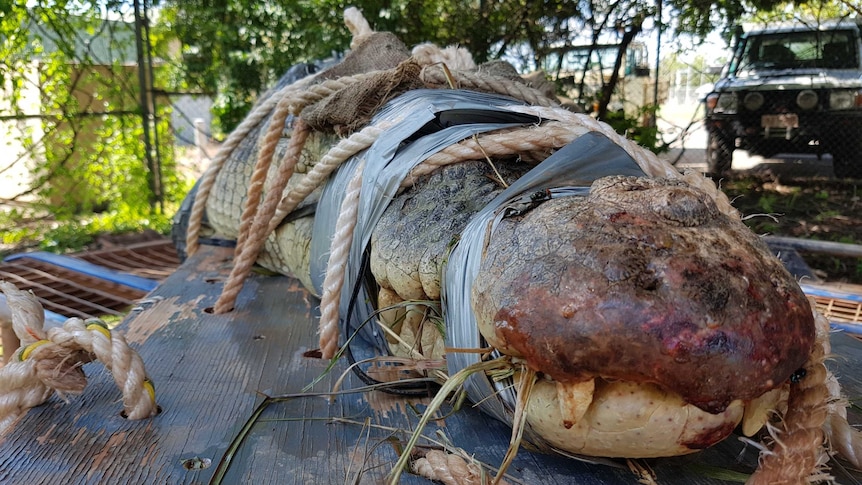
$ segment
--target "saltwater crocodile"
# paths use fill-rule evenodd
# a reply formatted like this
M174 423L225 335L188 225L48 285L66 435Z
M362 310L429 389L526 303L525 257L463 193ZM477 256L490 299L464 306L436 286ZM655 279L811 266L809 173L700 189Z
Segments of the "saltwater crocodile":
M355 327L379 308L378 326L366 334L382 351L419 359L446 358L452 374L479 360L478 353L445 353L445 348L490 346L514 358L520 370L539 377L528 409L534 437L550 447L593 456L653 457L698 451L727 437L741 421L747 435L757 431L800 381L826 396L822 368L824 331L794 279L744 225L724 195L699 174L683 174L594 120L553 107L540 109L513 98L448 89L433 91L417 89L416 79L438 88L424 76L438 62L418 60L390 36L382 38L391 62L376 63L372 70L388 72L386 90L377 89L361 124L317 123L308 135L284 194L294 192L343 138L367 127L379 127L378 139L344 163L328 182L311 193L269 236L256 262L274 271L295 276L314 294L325 296L324 277L337 218L355 190L358 213L350 253L339 303L341 321L352 318ZM221 238L235 238L241 231L243 210L255 165L268 133L281 134L268 181L276 177L281 156L290 151L307 108L300 104L284 122L270 114L230 149L206 201L207 222ZM483 399L499 391L487 378L468 381L469 395L500 419L509 420L517 398ZM336 78L327 72L298 80L309 69L302 65L285 77L300 88L281 87L265 96L292 96ZM432 158L443 167L417 176ZM514 148L500 149L494 144L509 137ZM445 304L441 316L435 310L442 295ZM458 83L458 68L445 70ZM807 450L819 457L823 449Z

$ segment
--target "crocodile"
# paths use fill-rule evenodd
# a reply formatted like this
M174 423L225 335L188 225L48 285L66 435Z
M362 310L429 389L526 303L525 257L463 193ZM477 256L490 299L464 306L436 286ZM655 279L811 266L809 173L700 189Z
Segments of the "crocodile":
M683 173L586 115L567 112L550 100L544 109L518 99L437 85L433 91L424 86L390 89L358 125L335 122L310 131L283 194L293 192L344 139L368 127L380 126L380 137L340 166L326 183L316 188L268 235L256 261L266 269L296 277L311 293L321 297L335 221L358 173L362 175L355 234L339 306L341 321L374 317L378 324L367 338L384 353L419 359L447 359L450 375L480 360L476 353L447 353L445 349L493 347L536 377L535 394L527 407L535 440L569 453L607 457L657 457L693 453L726 438L740 422L749 436L766 424L774 409L785 407L802 370L822 367L825 320L814 312L793 277L746 226L716 184L697 173ZM299 109L283 121L267 115L230 150L206 200L206 221L218 238L238 238L256 161L268 132L280 134L267 183L274 178L306 111ZM331 78L305 65L295 68L257 104L295 84L306 90ZM398 71L417 57L388 37L395 61L374 70ZM495 385L483 379L467 391L473 401L488 401ZM485 403L482 410L510 422L514 403ZM494 148L501 139L536 139L543 141L505 150ZM446 160L450 153L464 154L425 171L428 160ZM425 62L420 79L437 63Z

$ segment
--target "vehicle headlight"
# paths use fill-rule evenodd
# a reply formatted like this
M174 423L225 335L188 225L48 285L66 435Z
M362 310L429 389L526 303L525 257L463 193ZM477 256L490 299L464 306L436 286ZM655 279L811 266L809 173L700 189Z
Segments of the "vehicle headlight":
M764 97L761 93L757 92L751 92L746 94L743 100L743 105L747 110L751 111L755 111L759 109L763 106L764 101Z
M816 92L812 90L802 90L797 96L796 101L797 105L804 110L810 110L816 107L818 103L818 96Z
M850 109L856 107L862 107L862 90L833 90L830 95L830 109Z
M711 93L707 99L707 107L712 106L713 111L717 113L724 113L731 114L736 113L738 105L737 97L735 93Z

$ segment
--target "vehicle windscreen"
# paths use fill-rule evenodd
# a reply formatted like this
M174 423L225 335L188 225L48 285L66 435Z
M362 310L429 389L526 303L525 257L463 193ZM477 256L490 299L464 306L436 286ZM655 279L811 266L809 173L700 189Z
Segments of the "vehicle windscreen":
M852 69L859 65L856 35L853 30L833 30L827 31L784 32L780 33L751 35L743 41L730 72L740 77L747 76L758 70L775 70L817 68L834 69Z

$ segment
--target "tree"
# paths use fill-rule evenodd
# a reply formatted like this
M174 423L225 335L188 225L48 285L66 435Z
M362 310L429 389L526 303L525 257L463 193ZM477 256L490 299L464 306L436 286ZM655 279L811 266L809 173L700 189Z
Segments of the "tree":
M662 24L665 30L692 33L702 37L719 26L730 32L730 23L752 9L773 8L778 0L616 0L611 2L550 0L479 0L467 2L448 0L369 0L350 2L339 0L307 0L277 4L237 0L163 0L159 26L174 33L182 43L183 54L176 66L178 74L175 79L181 85L217 95L217 114L224 132L230 131L244 116L256 97L294 63L321 59L347 48L349 36L343 25L342 13L349 4L359 7L375 29L395 32L408 46L427 41L443 45L457 44L468 48L478 62L496 58L515 59L525 71L545 66L563 47L586 43L615 42L620 46L612 64L620 64L630 43L647 27ZM603 86L599 97L603 112L615 85L611 82ZM656 18L658 1L665 1L665 22Z
M22 149L13 160L5 159L0 172L26 165L32 180L29 186L4 204L2 216L4 238L20 237L28 221L41 220L88 228L92 231L134 229L159 219L167 228L168 220L149 181L153 179L153 167L147 167L142 118L141 91L138 81L135 28L133 24L119 19L131 16L131 4L110 0L32 0L16 2L7 9L0 8L0 55L5 61L0 67L4 97L0 112L4 138ZM160 143L163 183L168 199L178 200L188 187L173 170L173 153L166 106L161 106L155 114L155 137ZM52 236L42 237L47 245Z

